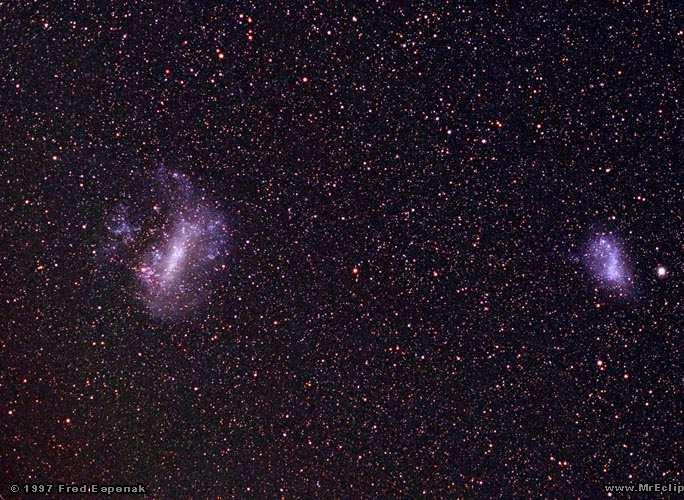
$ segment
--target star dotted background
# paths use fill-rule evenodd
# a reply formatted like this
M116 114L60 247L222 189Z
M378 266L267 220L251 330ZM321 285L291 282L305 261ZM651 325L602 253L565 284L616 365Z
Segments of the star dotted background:
M481 497L601 497L607 484L682 483L681 271L682 267L681 115L682 5L677 2L556 2L485 5L466 2L196 2L0 2L0 315L0 470L4 499L11 483L42 482L145 484L156 498L454 496ZM145 215L158 203L155 176L161 168L188 178L196 197L222 215L227 237L223 267L208 267L202 296L182 290L188 308L165 318L150 313L136 278L141 253L164 229L163 216L174 216L173 202L151 218ZM587 248L603 233L619 243L628 285L611 287L587 265ZM125 207L141 235L130 249L113 257L107 251L116 207Z

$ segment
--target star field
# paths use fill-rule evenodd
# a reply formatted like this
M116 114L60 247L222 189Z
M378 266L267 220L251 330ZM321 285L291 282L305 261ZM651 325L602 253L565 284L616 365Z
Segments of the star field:
M83 1L73 2L0 2L0 241L0 497L13 499L10 484L144 484L151 498L594 498L625 495L605 489L610 485L682 484L682 209L681 131L683 12L677 1L469 5L460 2L323 4L317 2Z

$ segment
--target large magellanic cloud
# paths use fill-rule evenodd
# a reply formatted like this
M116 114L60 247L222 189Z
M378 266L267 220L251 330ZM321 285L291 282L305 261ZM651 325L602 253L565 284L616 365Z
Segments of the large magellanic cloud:
M156 318L179 318L207 300L220 273L225 269L229 236L225 216L204 192L195 188L189 178L180 173L160 168L149 182L144 194L117 205L107 220L108 238L104 246L104 253L110 260L119 264L130 271L135 279L138 297L149 313Z

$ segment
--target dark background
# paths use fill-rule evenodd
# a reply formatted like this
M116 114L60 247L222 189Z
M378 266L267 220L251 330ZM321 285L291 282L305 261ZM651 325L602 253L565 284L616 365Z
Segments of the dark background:
M3 485L28 482L143 483L159 498L399 496L554 497L599 495L604 484L682 483L681 273L682 269L681 113L682 9L678 2L547 3L546 7L474 6L451 2L306 2L25 2L0 3L0 370L0 471ZM130 267L110 265L98 255L106 235L105 219L121 201L138 208L150 203L145 187L160 164L187 174L206 195L219 202L231 227L231 262L209 302L174 322L152 319L139 299ZM581 259L587 241L604 230L620 239L634 282L625 290L601 288ZM667 267L667 277L657 278L658 265Z

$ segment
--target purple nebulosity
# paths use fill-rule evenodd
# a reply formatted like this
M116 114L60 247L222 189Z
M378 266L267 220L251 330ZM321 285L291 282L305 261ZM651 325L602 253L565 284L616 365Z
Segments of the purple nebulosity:
M107 240L103 248L103 254L110 259L114 260L121 257L135 240L140 227L131 222L130 210L125 204L119 203L108 216L105 222L105 226L107 230Z
M605 286L612 287L623 287L627 285L631 282L631 277L626 263L624 254L619 243L616 238L609 234L604 234L596 237L590 241L585 257L587 265L590 270L597 281Z

